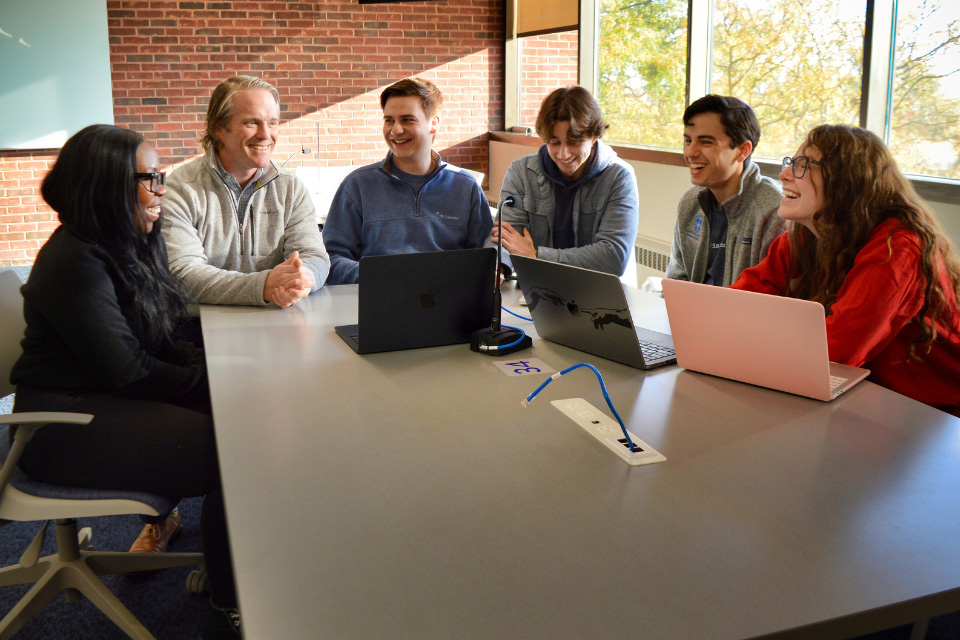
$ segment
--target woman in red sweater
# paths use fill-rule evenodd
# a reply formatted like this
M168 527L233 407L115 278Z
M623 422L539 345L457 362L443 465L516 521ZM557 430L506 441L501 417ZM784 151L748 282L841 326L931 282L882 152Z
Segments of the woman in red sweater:
M794 158L785 158L780 176L784 193L778 215L793 223L790 230L774 241L765 260L742 273L732 288L813 300L825 306L830 358L835 362L871 369L870 381L960 417L960 260L928 207L899 170L888 149L876 135L863 129L840 125L822 125L812 130Z

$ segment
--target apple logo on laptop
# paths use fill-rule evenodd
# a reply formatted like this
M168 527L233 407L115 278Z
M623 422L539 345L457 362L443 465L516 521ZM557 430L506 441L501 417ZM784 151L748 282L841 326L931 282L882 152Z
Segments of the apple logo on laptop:
M433 309L436 305L436 301L434 292L424 293L420 298L420 304L423 309Z

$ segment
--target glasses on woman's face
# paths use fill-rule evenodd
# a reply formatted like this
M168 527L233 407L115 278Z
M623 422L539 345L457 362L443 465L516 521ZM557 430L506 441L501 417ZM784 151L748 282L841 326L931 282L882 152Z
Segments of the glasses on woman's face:
M157 193L160 187L165 184L165 173L159 172L148 172L146 173L135 173L134 178L139 181L150 181L143 185L146 189L152 193Z
M795 179L800 179L804 177L809 164L821 165L821 162L813 160L805 156L801 155L793 158L787 157L782 158L782 171L786 170L790 166Z

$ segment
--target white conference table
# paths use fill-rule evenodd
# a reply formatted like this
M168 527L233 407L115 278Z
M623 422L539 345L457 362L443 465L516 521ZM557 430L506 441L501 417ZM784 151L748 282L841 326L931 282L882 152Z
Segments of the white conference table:
M583 360L597 365L628 428L668 458L663 463L631 468L551 405L549 401L579 396L607 412L594 376L583 369L554 380L527 409L520 402L545 376L507 377L489 357L471 352L466 345L359 356L336 336L332 327L357 321L357 287L325 287L289 310L203 306L202 319L231 544L246 638L647 638L848 637L960 609L960 420L866 382L829 404L667 367L646 373L537 339L531 350L505 358L537 357L558 370ZM662 330L667 326L661 300L636 292L630 300L639 324Z

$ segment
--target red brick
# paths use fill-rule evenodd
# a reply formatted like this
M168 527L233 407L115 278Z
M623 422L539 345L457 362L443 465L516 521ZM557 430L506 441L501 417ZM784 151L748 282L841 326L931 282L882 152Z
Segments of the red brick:
M502 40L504 9L499 0L451 0L441 3L377 6L325 0L297 3L284 2L173 0L106 0L116 121L158 142L162 165L174 167L198 155L195 139L202 127L208 96L219 81L236 73L256 73L279 86L283 108L282 138L287 155L301 143L314 149L304 161L329 166L346 163L362 164L380 159L384 153L377 93L395 79L419 75L436 80L448 97L438 149L461 165L486 172L486 131L503 127ZM39 198L39 183L55 159L56 152L46 151L0 151L0 196L11 202L0 205L0 234L11 225L30 225L37 237L14 246L0 241L0 264L29 262L57 222L55 213ZM556 66L555 86L576 82L576 33L542 37L540 63ZM524 108L535 113L545 90L524 91ZM533 54L536 38L524 40L525 54ZM461 104L449 102L456 95ZM322 131L317 142L317 123Z

